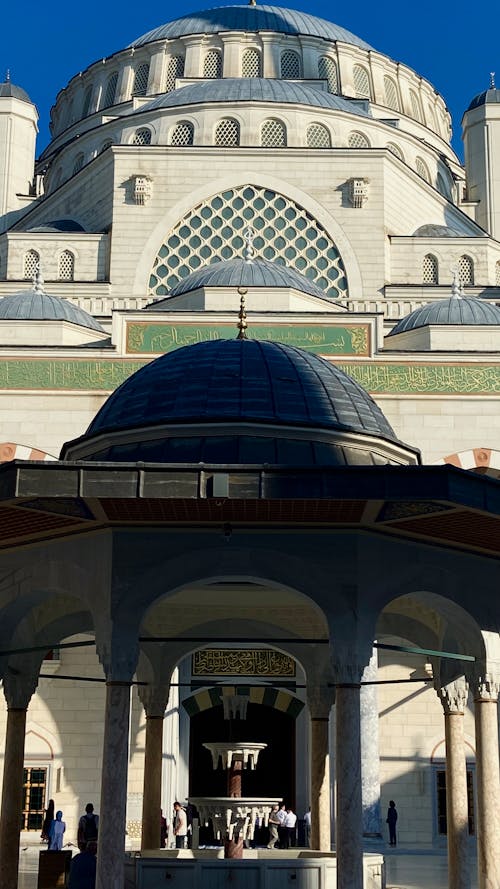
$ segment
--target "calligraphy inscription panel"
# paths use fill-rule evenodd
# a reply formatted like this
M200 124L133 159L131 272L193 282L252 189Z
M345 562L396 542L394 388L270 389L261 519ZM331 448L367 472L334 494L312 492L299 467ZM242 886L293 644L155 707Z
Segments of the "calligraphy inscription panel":
M207 649L196 652L192 658L192 676L229 676L265 676L294 677L296 672L294 659L277 651L266 649Z

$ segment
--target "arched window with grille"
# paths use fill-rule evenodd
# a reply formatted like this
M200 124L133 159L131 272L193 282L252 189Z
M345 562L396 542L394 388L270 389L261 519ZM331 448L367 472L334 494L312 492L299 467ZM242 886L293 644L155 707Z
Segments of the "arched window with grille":
M24 256L23 267L23 279L32 280L39 269L40 265L40 255L35 249L29 249Z
M194 139L194 127L192 123L188 121L178 121L171 132L170 143L173 146L188 146L193 145Z
M147 128L141 128L135 132L132 140L132 144L137 146L150 145L152 136L151 135L151 130Z
M65 250L59 255L58 270L58 279L64 281L74 281L74 276L75 258L73 253L69 250Z
M141 96L146 95L149 77L149 63L144 63L139 65L135 72L132 91L132 96Z
M216 79L222 77L222 53L213 49L208 51L204 58L203 67L203 76L206 78L211 78Z
M331 136L329 130L323 125L319 123L310 124L307 129L306 138L307 146L313 148L331 148Z
M400 112L400 106L396 82L390 76L384 76L384 81L385 103L387 107Z
M93 93L93 86L89 85L85 92L83 104L82 109L82 119L88 116L90 112Z
M422 122L423 120L422 111L421 107L420 100L417 94L414 90L410 90L410 95L411 109L412 115L417 121Z
M438 285L439 275L438 260L433 254L428 254L424 256L422 264L422 283L428 285Z
M353 69L353 79L356 98L363 98L370 99L371 97L370 81L368 71L363 66L355 65Z
M333 94L339 94L339 81L337 64L331 57L323 56L318 59L318 75L319 79L326 80L328 87L328 91Z
M168 61L167 66L165 84L165 92L172 92L175 88L177 78L182 78L184 74L184 58L181 56L172 56Z
M75 175L82 169L84 162L84 157L83 153L80 153L76 158L74 164L72 174Z
M223 147L235 147L239 145L240 139L240 129L239 124L235 119L229 118L223 118L217 123L215 131L215 145Z
M459 281L462 286L473 285L474 283L474 264L472 258L467 255L462 255L459 259L458 265L459 273Z
M107 139L103 142L98 152L98 154L102 154L103 153L113 144L112 140Z
M354 131L349 134L348 141L348 146L351 148L369 148L370 144L368 139L363 133Z
M108 107L113 105L115 101L115 96L117 87L118 79L118 73L114 72L108 79L106 85L102 107Z
M286 147L287 143L287 136L286 127L283 122L277 119L266 119L261 126L261 146L266 147Z
M288 50L281 54L280 69L281 77L285 79L298 79L302 77L301 68L301 60L299 55L296 51Z
M394 143L390 142L388 144L387 142L387 147L392 154L397 157L402 161L404 161L404 156L402 151L399 146Z
M430 173L426 164L420 157L417 157L415 164L416 170L419 176L427 182L430 183L431 181Z
M242 77L246 78L261 77L261 54L257 49L249 48L244 51L242 57Z

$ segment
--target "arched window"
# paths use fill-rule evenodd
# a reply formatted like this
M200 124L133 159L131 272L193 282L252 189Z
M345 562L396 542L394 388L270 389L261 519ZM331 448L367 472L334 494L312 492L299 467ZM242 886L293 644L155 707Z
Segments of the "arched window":
M103 103L102 107L108 107L114 104L118 80L118 73L114 72L108 79L104 95Z
M275 119L269 119L264 121L261 127L261 146L268 147L286 147L287 143L287 135L286 128L282 121Z
M242 77L248 78L259 77L261 76L261 56L258 50L250 48L244 51L242 57Z
M422 116L422 112L419 98L417 94L414 90L410 90L410 98L412 115L417 121L422 122L423 118Z
M170 143L173 146L188 146L193 145L194 137L194 128L192 123L188 121L179 121L173 129L171 134Z
M282 53L280 63L280 67L281 77L285 79L297 79L301 78L301 62L299 54L294 51L289 50Z
M384 80L385 102L387 107L400 112L400 106L396 84L393 79L387 76L384 76Z
M73 168L72 175L76 174L82 169L84 161L84 157L83 153L81 153L76 157L75 162Z
M223 147L235 147L239 145L240 137L240 132L239 123L235 120L231 118L222 118L217 124L215 131L215 145Z
M416 157L416 170L419 176L429 183L431 182L431 178L426 164L420 157Z
M184 58L181 56L173 56L168 60L165 84L165 92L170 92L175 89L176 81L179 78L183 77L184 73Z
M135 132L132 140L132 144L137 146L150 145L151 143L151 131L147 128L141 128Z
M90 111L93 92L93 85L89 85L85 93L82 109L82 119L88 116Z
M500 288L500 261L497 261L495 267L495 285Z
M318 123L310 124L307 129L306 138L307 146L313 148L331 148L331 138L329 130L323 125Z
M462 255L459 259L458 265L459 269L459 281L462 286L473 285L474 283L474 264L472 258L467 255Z
M326 80L328 85L328 91L333 94L339 94L339 81L337 65L335 61L330 57L326 56L321 56L318 62L318 77L323 80Z
M353 69L353 79L356 97L370 99L371 97L370 83L368 71L363 67L359 65L355 65Z
M146 94L147 90L149 75L149 63L144 63L139 65L135 72L132 93L133 96L142 96Z
M369 148L370 144L368 138L362 133L353 131L349 134L348 141L348 146L351 148Z
M206 78L222 78L222 54L217 50L211 50L205 55L203 67L203 76Z
M75 258L73 253L69 250L65 250L60 254L58 266L58 279L66 281L74 281L74 270Z
M40 254L35 250L30 248L24 256L23 269L23 275L24 279L32 280L39 269L40 263Z
M399 146L391 142L387 143L388 144L386 145L390 152L401 160L404 161L404 156L402 151Z
M113 144L112 140L106 140L101 146L99 150L98 154L102 154L103 153Z
M437 259L433 254L428 254L423 258L422 269L422 280L423 284L432 285L438 285L438 276L439 272Z

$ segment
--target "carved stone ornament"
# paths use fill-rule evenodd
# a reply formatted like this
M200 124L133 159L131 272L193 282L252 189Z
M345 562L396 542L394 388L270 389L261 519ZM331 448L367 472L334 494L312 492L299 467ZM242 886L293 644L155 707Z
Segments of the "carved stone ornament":
M152 195L152 180L150 176L143 174L138 174L131 177L133 202L138 205L145 205Z
M464 678L451 682L443 687L437 689L438 696L440 697L443 708L445 714L451 714L464 713L467 705L468 693L468 684Z
M351 205L355 208L362 208L368 198L368 180L363 178L351 178L349 181L349 198Z
M476 687L474 697L474 701L488 701L497 702L500 691L500 677L494 676L490 674L486 674L478 677L476 681Z

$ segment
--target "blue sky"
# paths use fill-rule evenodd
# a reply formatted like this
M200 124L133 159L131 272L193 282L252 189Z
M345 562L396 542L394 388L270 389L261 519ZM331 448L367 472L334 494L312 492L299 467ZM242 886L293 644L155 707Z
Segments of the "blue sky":
M472 97L489 85L489 71L498 69L497 81L500 87L500 2L481 0L469 5L456 0L421 0L413 4L403 4L398 0L360 0L343 5L327 3L320 0L291 0L287 5L328 19L352 31L380 51L410 66L431 82L444 97L453 117L455 150L462 156L460 133L461 114ZM33 0L11 2L3 5L0 35L0 79L10 68L12 80L26 89L40 112L39 153L47 142L49 112L57 93L74 75L94 61L121 49L137 37L162 23L189 12L224 4L219 0L178 0L173 4L151 0L143 7L141 3L88 0L78 3L57 1L41 6Z

